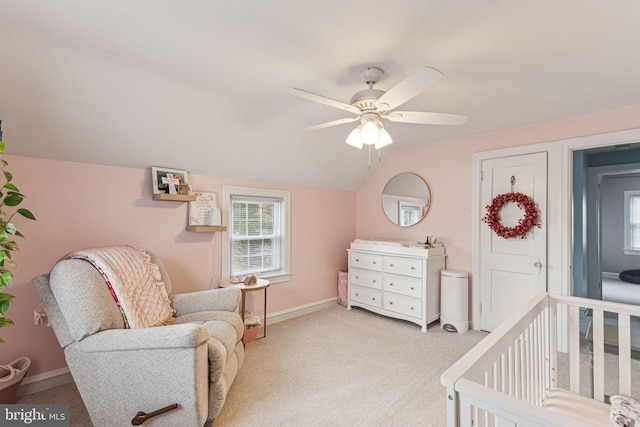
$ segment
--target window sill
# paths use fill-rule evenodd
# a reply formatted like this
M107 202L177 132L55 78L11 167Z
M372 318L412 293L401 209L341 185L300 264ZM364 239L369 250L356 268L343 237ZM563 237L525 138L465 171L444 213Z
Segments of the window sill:
M259 275L258 277L262 279L269 280L270 284L282 283L290 281L293 274L293 273L289 272L287 273L281 273L266 275Z
M624 253L625 255L629 255L640 256L640 250L626 249L624 249Z

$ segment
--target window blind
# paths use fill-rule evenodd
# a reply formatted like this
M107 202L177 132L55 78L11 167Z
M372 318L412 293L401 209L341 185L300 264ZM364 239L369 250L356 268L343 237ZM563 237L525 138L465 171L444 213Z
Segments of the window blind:
M265 273L279 271L281 267L281 258L280 254L282 233L281 228L281 212L283 199L276 198L245 196L231 196L230 224L231 266L231 275L241 275Z
M630 249L636 250L640 250L640 195L632 195L629 200L629 216L630 238Z

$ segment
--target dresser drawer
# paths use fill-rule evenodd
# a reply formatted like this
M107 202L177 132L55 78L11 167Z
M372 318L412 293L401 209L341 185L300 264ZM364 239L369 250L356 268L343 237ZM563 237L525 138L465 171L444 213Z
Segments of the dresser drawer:
M422 319L422 310L421 301L407 298L386 293L384 297L384 309L401 314L419 319Z
M384 279L383 288L386 291L406 295L411 297L420 298L422 297L422 288L423 288L421 279L415 279L406 277L389 275L385 275Z
M384 271L388 273L398 274L410 276L415 277L422 277L423 272L422 269L422 260L391 257L385 257L384 262Z
M382 289L382 277L381 273L377 273L369 271L363 270L351 270L349 273L350 283L352 284L364 286L377 289Z
M382 256L377 255L352 252L350 259L350 266L356 268L361 268L365 269L378 271L382 271L383 262L382 261Z
M377 307L382 307L382 294L380 291L376 291L364 288L356 287L350 287L349 291L350 297L350 301L358 302L364 304Z

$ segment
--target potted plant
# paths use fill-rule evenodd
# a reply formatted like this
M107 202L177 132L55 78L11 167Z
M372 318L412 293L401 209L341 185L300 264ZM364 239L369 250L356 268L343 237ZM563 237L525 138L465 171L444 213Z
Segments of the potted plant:
M13 275L9 269L18 267L11 256L12 252L20 250L19 246L13 239L17 236L24 237L17 229L12 220L17 215L35 221L35 217L28 209L18 208L25 197L12 182L13 178L12 174L6 170L8 163L4 158L0 157L2 173L0 177L0 183L5 182L0 189L0 328L15 324L6 314L14 296L4 291L11 283ZM17 359L7 365L0 365L0 403L14 403L17 390L29 367L31 362L29 358L25 356ZM5 153L5 145L2 141L2 123L0 120L0 155ZM5 342L0 336L0 343Z

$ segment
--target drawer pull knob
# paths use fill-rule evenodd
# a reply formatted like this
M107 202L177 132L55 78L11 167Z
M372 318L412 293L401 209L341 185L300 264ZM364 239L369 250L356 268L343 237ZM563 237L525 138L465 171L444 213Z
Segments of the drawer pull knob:
M358 296L360 295L356 292L355 295Z
M372 300L375 301L375 297L372 297Z
M393 304L392 300L390 303L389 301L389 305L393 305Z
M392 283L390 283L390 286L394 286L394 284Z
M394 263L393 265L391 262L390 267L394 267Z
M415 270L415 266L414 268L412 265L411 270Z
M415 287L412 287L409 289L414 290L415 290Z
M374 266L377 262L375 261L373 261Z
M414 310L414 307L409 308L412 310Z
M373 278L372 283L375 283L377 281L374 279Z
M355 261L357 262L361 261L360 260L356 258Z
M355 276L356 279L359 279L359 276Z

